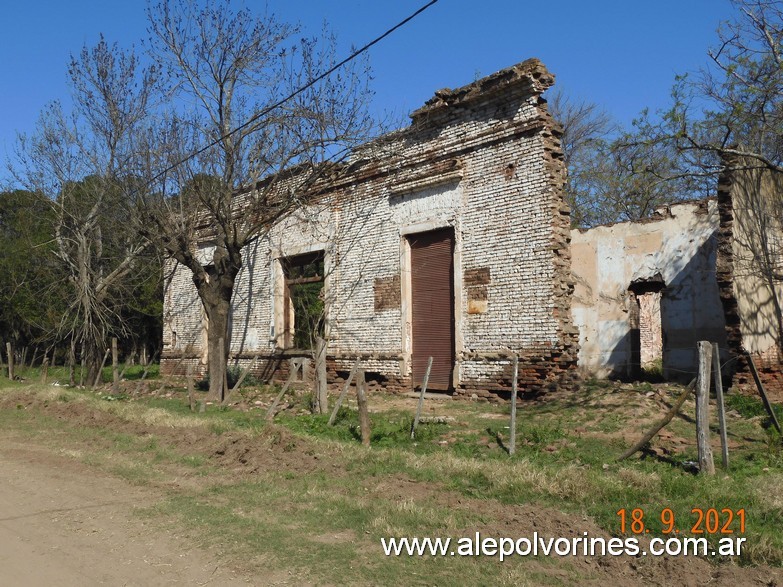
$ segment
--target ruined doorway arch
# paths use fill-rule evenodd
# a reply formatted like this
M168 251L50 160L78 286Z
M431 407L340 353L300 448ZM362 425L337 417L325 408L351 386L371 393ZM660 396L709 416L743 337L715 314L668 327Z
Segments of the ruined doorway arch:
M630 308L629 316L630 330L630 355L628 369L628 375L635 379L642 379L646 372L658 372L663 373L664 347L664 336L661 313L661 303L666 285L659 272L651 278L634 280L628 288Z

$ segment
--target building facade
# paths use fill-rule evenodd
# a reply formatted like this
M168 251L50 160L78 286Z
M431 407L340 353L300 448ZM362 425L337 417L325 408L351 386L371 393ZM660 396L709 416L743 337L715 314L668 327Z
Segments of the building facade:
M540 95L555 82L541 62L532 59L455 90L442 90L411 116L411 126L356 152L346 168L319 197L273 226L243 252L244 262L233 297L230 331L230 364L245 364L256 358L254 370L260 377L281 379L302 365L306 374L316 336L326 339L330 381L339 381L359 359L370 380L395 391L419 386L432 356L429 387L475 397L503 396L511 388L511 356L519 356L519 383L522 390L541 391L574 379L578 346L571 310L573 280L571 272L569 211L563 200L565 172L557 127ZM206 366L206 322L188 271L171 263L165 294L163 370L183 372L189 363L203 372ZM208 242L198 254L211 257Z

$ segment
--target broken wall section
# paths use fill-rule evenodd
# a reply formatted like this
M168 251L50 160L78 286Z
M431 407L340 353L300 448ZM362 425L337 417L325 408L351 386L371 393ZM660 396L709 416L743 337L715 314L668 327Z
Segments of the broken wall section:
M783 395L783 318L781 307L783 294L783 177L769 170L759 168L758 162L749 159L727 158L719 183L718 198L720 209L720 241L717 272L721 295L726 315L729 346L738 359L736 363L737 376L734 382L742 386L753 384L747 363L743 356L745 351L751 353L766 386L773 392Z
M702 202L678 204L662 210L655 218L637 222L626 222L584 230L573 230L571 236L572 270L576 283L572 309L573 319L580 332L579 370L586 376L638 377L643 366L650 367L655 361L655 348L660 345L663 377L667 379L690 380L697 370L697 340L711 340L726 348L725 321L715 274L719 220L717 201L711 199Z

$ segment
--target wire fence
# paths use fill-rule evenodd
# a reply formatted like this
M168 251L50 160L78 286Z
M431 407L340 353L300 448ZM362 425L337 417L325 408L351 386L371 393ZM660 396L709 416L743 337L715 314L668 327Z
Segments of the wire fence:
M630 361L625 358L618 357L616 361L605 360L601 366L607 368L621 369L630 367L644 369L652 366L655 362L640 362ZM725 348L720 348L719 353L724 357L729 356L720 363L721 370L723 370L739 360L747 357L743 354L737 354ZM695 376L698 374L698 368L689 369L685 369L668 365L664 362L661 368L668 372L672 372ZM616 351L606 351L606 352L587 354L579 353L579 361L583 361L586 359L611 357ZM696 346L691 347L666 347L665 352L680 351L686 351L694 353L697 357L698 350ZM624 353L627 351L620 351Z

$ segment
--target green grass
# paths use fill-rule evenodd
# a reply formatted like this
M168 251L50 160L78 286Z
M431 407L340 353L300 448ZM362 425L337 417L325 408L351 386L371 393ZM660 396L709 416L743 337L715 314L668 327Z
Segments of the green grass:
M64 384L69 382L70 372L68 366L49 366L47 370L47 383L58 382ZM33 367L27 366L14 368L14 376L30 382L40 381L42 373L41 365ZM125 381L140 380L146 367L139 365L126 366L122 363L117 366ZM113 381L113 369L111 365L104 367L101 372L101 383L108 383ZM160 364L154 364L149 366L145 379L158 379L160 375ZM81 366L77 365L74 370L74 377L77 384L81 379ZM7 371L3 370L3 374L7 377Z
M686 463L697 459L692 445L671 444L663 458L641 455L619 463L615 458L657 418L678 394L681 388L613 387L602 382L587 382L578 394L519 405L516 453L512 458L505 451L508 439L508 407L455 401L443 406L457 422L449 424L420 424L415 440L410 440L411 413L394 406L385 409L383 397L372 396L372 448L360 447L357 411L344 406L334 426L328 426L326 415L300 415L308 400L303 393L275 420L291 437L265 422L265 408L245 411L211 408L204 414L190 412L184 391L174 391L171 396L137 400L117 396L111 400L88 391L52 390L0 381L0 393L9 397L0 413L0 428L42 442L47 439L58 447L72 445L90 463L138 485L169 486L168 479L190 480L147 513L154 518L186 525L203 544L215 547L235 560L252 561L259 552L278 569L294 567L303 579L315 583L387 584L402 582L441 584L542 584L566 578L565 584L587 580L565 561L541 560L533 567L520 560L503 562L410 557L388 558L379 555L381 536L466 536L476 527L493 527L502 508L524 506L570 514L576 532L581 520L590 520L612 536L620 533L619 509L642 508L652 535L662 533L661 510L670 507L684 533L694 524L693 508L746 509L748 543L740 563L783 564L783 500L778 489L783 481L783 454L779 437L762 426L766 417L757 399L729 395L726 402L741 416L730 418L731 470L709 477L692 474ZM213 459L215 454L172 445L154 426L177 429L194 426L209 439L245 435L249 443L267 445L274 454L289 454L326 463L311 470L281 467L254 475L236 474ZM154 424L145 435L95 426L74 425L48 414L48 406L78 402L87 410L104 411L128 421L150 421ZM665 430L684 439L694 437L692 401ZM662 394L663 404L646 397L651 388ZM459 497L475 505L455 509L451 504ZM268 401L275 389L253 390ZM29 397L46 397L44 402L28 407ZM397 490L416 486L414 494Z

